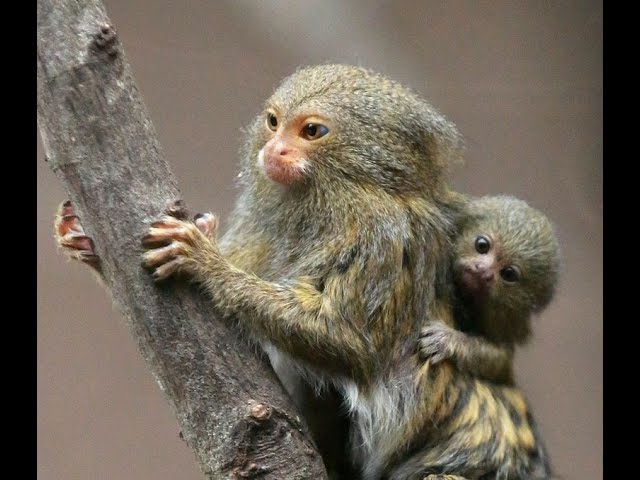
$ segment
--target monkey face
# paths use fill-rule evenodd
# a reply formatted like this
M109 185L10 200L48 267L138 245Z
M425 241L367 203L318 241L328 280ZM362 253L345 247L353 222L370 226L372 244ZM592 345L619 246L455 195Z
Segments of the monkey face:
M309 176L312 166L310 159L319 143L323 143L330 132L328 119L318 114L298 115L290 119L279 115L275 108L269 108L265 115L266 142L259 152L257 160L259 166L264 175L273 181L285 185L290 185L302 182Z
M475 305L482 305L491 299L495 301L497 296L503 294L506 289L515 289L522 278L521 267L513 262L510 255L505 255L504 250L499 243L499 237L485 233L466 237L466 245L456 263L456 275L458 283L465 296L469 297Z
M455 279L463 302L477 328L494 341L524 342L529 334L529 319L533 310L535 294L526 277L526 266L517 255L513 255L496 232L487 233L487 229L463 236L458 245L458 257L455 263Z
M473 201L471 206L472 216L459 239L457 247L457 272L461 288L481 300L488 299L501 308L510 308L523 314L538 311L549 303L555 289L560 264L559 248L552 224L546 216L523 201L511 196L497 195L482 197ZM485 279L484 289L490 294L483 297L473 293L477 291L476 283L468 279L472 274Z
M532 314L538 312L550 302L555 288L559 266L558 246L551 223L542 213L528 206L525 202L509 196L486 196L473 201L470 206L471 214L456 243L454 269L455 280L465 307L481 326L485 334L499 341L525 341L529 332L529 321Z
M329 192L361 190L383 190L389 194L406 193L417 195L428 195L442 187L444 170L461 144L457 130L426 102L409 89L365 69L340 65L322 65L301 69L285 79L265 104L265 110L257 116L249 130L244 158L244 171L250 174L244 178L259 188L274 186L297 187L296 192Z

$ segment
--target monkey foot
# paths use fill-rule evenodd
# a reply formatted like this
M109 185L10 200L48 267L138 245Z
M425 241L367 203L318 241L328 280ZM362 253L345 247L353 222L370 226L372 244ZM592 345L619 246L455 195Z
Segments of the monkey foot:
M86 235L71 202L68 200L59 206L55 219L54 228L54 235L58 245L67 257L84 263L97 270L100 270L100 260L99 255L95 254L93 241L90 237Z

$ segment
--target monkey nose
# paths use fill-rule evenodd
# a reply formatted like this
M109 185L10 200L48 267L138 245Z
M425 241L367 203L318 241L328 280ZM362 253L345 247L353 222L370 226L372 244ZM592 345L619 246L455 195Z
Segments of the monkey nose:
M277 142L273 144L272 153L277 156L285 156L289 154L290 153L290 149L286 142L282 141L277 141Z
M494 280L494 275L493 271L489 270L484 272L481 275L482 280L483 280L488 283Z
M471 270L476 273L482 273L485 269L484 265L482 263L478 262L474 262Z
M465 271L474 276L478 279L485 283L491 283L494 278L494 273L492 269L486 265L480 262L474 262L474 263L465 267Z

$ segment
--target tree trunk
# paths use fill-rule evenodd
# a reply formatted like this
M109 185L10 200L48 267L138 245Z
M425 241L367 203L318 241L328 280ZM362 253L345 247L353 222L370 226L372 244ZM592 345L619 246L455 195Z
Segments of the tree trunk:
M62 181L101 260L104 280L138 344L140 350L177 417L184 439L194 451L207 478L326 479L325 468L308 432L269 365L257 357L249 345L241 341L233 328L214 317L210 303L193 287L172 281L168 287L156 286L141 266L141 238L152 220L156 220L170 203L180 199L177 183L167 163L114 29L100 0L38 0L37 86L38 90L38 123L49 165Z

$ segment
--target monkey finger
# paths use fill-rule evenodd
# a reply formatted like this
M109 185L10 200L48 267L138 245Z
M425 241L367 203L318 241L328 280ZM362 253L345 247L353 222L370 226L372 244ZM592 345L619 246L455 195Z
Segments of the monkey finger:
M78 218L76 214L72 204L70 200L66 200L59 205L56 214L56 218L61 217L73 217Z
M79 217L75 214L71 214L67 213L63 214L57 213L55 218L54 225L54 229L56 236L63 236L69 232L84 233L82 226L79 221Z
M142 266L147 269L152 269L169 262L173 260L182 253L182 249L175 243L171 243L171 244L160 248L152 249L144 253L143 256Z
M432 336L432 335L436 333L432 330L425 328L419 334L419 338L428 338Z
M156 249L168 246L174 241L170 238L157 238L146 233L141 240L142 246L147 249Z
M160 220L155 221L151 223L151 226L157 228L176 228L180 226L185 224L185 221L174 217L169 215L163 215Z
M426 359L431 357L437 354L440 351L439 346L433 343L421 342L419 352L421 358Z
M182 241L189 241L189 236L186 228L182 225L175 228L168 228L160 227L161 223L156 222L142 238L142 245L146 248L157 248L163 246L165 246L175 240Z
M194 222L198 228L203 234L209 238L212 238L217 229L218 225L218 218L211 213L200 213L194 216Z
M56 237L63 237L69 233L72 232L84 234L84 231L78 217L75 212L69 200L68 200L59 206L55 216L54 225L54 230Z
M76 233L68 233L63 236L57 238L59 245L64 248L93 253L94 249L94 245L92 239L84 234Z
M60 215L65 215L74 213L74 209L73 209L71 201L67 199L58 206L58 211L56 212Z
M441 337L447 334L447 330L443 329L439 325L435 324L436 325L430 325L422 329L419 334L419 338L431 338L435 336Z
M434 337L439 340L450 338L454 334L455 330L440 322L436 322L426 326L422 329L419 336L423 338L427 337L434 338Z
M64 236L68 232L73 232L81 234L84 234L84 230L79 222L79 217L74 214L72 215L67 215L56 217L55 227L57 236Z
M428 355L424 355L425 352L421 351L421 359L429 361L431 365L435 365L440 363L450 357L444 350L440 349L435 350L430 350Z
M78 259L82 262L99 271L101 271L101 261L99 256L91 252L85 251L81 251L77 253Z
M184 257L178 257L173 260L166 263L156 268L152 275L154 281L159 282L167 279L179 271L179 270L184 264L186 260Z
M431 364L434 365L440 363L448 358L448 354L447 356L445 351L439 351L430 357Z
M163 228L150 228L144 236L141 239L142 246L147 249L155 249L167 246L174 242L176 240L175 229Z

